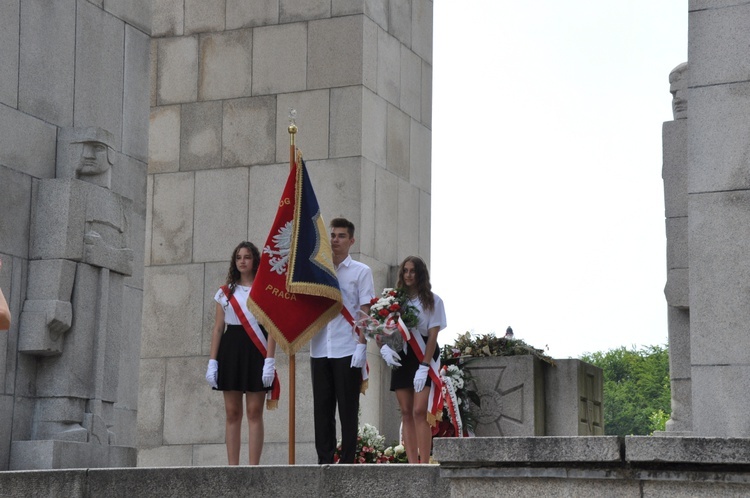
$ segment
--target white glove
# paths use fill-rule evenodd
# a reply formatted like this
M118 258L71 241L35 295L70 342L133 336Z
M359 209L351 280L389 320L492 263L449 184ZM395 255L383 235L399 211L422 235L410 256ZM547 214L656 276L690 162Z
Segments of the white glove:
M382 357L387 364L388 365L393 368L401 366L399 355L387 345L383 345L380 349L380 353Z
M207 381L212 388L218 388L217 378L218 376L218 364L217 360L209 359L208 365L205 377Z
M274 380L275 374L275 358L265 358L262 374L262 380L263 386L267 388L272 386Z
M426 380L428 375L429 367L425 365L420 365L415 375L413 383L415 392L419 392L423 390L425 386Z
M366 362L366 344L358 343L352 356L351 365L350 363L351 368L361 368L365 366Z

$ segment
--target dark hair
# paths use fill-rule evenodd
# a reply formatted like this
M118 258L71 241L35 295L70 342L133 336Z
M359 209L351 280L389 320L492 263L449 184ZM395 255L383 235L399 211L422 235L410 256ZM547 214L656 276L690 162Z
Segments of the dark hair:
M405 264L410 261L414 266L416 276L415 283L418 296L424 308L430 310L434 310L434 296L431 290L431 286L428 269L426 264L419 256L407 256L400 265L398 275L397 288L404 288L403 277Z
M229 289L229 293L228 300L232 295L235 288L240 279L240 273L236 266L236 259L239 252L242 248L248 249L251 253L253 257L253 262L252 273L255 277L260 261L260 254L258 249L255 245L248 241L242 241L234 250L231 257L228 274L225 282Z
M331 220L330 225L331 228L346 228L350 238L354 237L355 227L353 223L348 220L344 218L335 218Z

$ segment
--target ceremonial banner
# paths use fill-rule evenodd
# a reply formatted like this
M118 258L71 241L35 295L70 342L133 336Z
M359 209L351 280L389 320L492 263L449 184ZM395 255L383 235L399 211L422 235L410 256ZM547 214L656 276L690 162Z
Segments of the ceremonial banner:
M280 201L276 217L262 252L260 264L247 303L249 309L273 337L286 354L293 355L333 318L339 314L342 307L342 299L333 263L328 229L320 214L320 210L301 154L297 150L296 159L291 165L290 173Z

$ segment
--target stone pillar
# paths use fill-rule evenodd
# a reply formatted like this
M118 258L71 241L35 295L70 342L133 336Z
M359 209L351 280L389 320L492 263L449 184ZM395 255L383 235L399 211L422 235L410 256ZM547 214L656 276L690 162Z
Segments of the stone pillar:
M112 2L13 0L0 5L0 37L3 47L0 62L0 255L4 261L0 284L9 297L14 321L11 329L0 341L0 470L79 467L134 466L136 461L137 390L142 304L148 109L150 4L143 0Z
M750 177L748 173L748 152L750 146L750 55L745 48L750 42L750 4L719 5L708 10L695 4L689 13L690 116L688 120L688 208L690 332L693 431L696 436L735 437L750 437L750 399L746 392L750 379L750 334L748 330L750 319Z
M148 186L149 209L146 236L146 269L139 425L139 465L225 465L224 406L221 394L210 390L203 378L208 358L216 289L224 282L232 249L241 239L264 245L289 168L288 112L297 109L297 146L302 149L325 221L342 215L355 223L357 241L351 255L372 267L376 290L393 283L390 270L408 254L420 254L429 260L432 25L432 0L362 1L155 0L153 4L151 117ZM308 350L304 349L296 355L296 462L315 463ZM287 359L281 351L276 358L283 389L279 410L266 415L262 463L287 463L288 392ZM370 352L370 388L361 403L362 421L381 427L384 421L398 419L393 393L381 397L380 380L389 378L374 347ZM244 434L241 461L247 460Z
M668 327L671 395L671 417L666 424L666 435L687 435L692 429L690 370L690 325L688 251L688 219L687 162L688 146L687 139L688 125L687 112L688 68L687 63L682 63L672 70L669 77L674 120L665 122L662 129L663 143L663 170L667 247L667 280L665 292L668 308Z

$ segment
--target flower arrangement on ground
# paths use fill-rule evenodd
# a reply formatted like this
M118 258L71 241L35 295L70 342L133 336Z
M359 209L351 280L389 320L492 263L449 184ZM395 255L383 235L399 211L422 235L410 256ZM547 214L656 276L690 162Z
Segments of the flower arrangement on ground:
M443 410L443 417L433 429L433 437L461 437L474 436L475 419L472 415L470 401L480 407L480 399L473 387L472 377L470 371L465 369L468 361L457 348L446 345L441 349L441 375L443 382L445 404Z
M364 331L365 336L369 339L376 339L380 345L385 344L395 351L403 350L404 340L409 338L409 329L413 328L418 323L418 309L409 303L408 295L404 289L384 288L380 297L372 298L369 316L363 312L357 319L357 326Z
M378 429L370 424L365 424L359 427L357 441L357 449L354 463L388 463L388 457L384 455L385 447L385 437L379 433ZM340 459L341 447L341 441L339 440L334 456L334 462L338 463Z
M504 337L497 337L494 333L484 334L473 336L469 331L456 338L455 342L453 347L459 350L461 356L481 357L490 356L502 356L531 355L535 356L541 360L554 365L554 360L549 356L545 354L543 349L538 349L529 345L522 340L506 336Z

